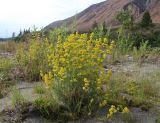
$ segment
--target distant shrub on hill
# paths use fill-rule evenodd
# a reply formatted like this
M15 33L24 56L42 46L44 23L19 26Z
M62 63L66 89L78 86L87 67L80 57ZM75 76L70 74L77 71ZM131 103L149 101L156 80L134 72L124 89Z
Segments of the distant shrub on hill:
M145 11L147 12L144 12L141 22L141 27L144 27L142 28L147 27L152 25L152 21L149 11Z

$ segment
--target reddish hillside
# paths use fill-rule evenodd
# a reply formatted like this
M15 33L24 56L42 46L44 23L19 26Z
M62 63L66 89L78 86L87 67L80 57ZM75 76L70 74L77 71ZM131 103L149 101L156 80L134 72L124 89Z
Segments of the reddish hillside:
M160 0L109 0L102 2L91 6L76 15L76 19L77 27L79 31L87 31L92 28L92 26L95 21L99 24L106 22L106 25L109 26L117 26L118 24L118 23L115 19L115 17L118 11L124 10L128 8L128 6L132 6L133 11L135 20L140 20L141 16L142 18L143 13L145 10L149 10L151 14L152 19L154 23L160 23ZM45 29L50 29L61 26L65 22L68 27L70 30L74 19L74 16L71 17L66 19L54 22L48 25Z
M156 4L153 6L152 7L150 10L151 16L153 20L154 23L160 23L160 0L158 0L157 4Z

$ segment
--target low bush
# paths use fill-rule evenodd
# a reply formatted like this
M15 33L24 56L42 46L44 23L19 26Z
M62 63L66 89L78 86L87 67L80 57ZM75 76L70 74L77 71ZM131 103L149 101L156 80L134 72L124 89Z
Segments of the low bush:
M8 58L0 57L0 82L2 82L7 81L12 79L11 74L12 74L12 70L15 66L16 62L15 62L14 58Z
M58 111L61 111L58 116L62 115L70 119L76 119L82 116L89 116L93 113L99 108L99 104L104 101L105 90L107 89L107 84L109 83L111 74L112 73L110 70L106 74L102 64L109 53L110 55L114 46L114 41L109 46L106 38L102 39L100 38L95 40L93 32L88 38L87 34L77 34L79 33L69 35L64 42L61 37L58 38L58 42L54 49L49 47L50 52L48 55L48 59L50 70L46 73L41 70L41 74L50 94L49 100L54 100L52 101L48 101L48 103L44 103L45 100L38 100L37 104L48 104L52 106L52 102L57 102L56 105ZM48 112L55 112L55 108L49 108Z
M140 43L140 47L138 48L134 47L133 50L132 54L133 52L133 55L134 59L140 64L144 62L144 60L148 57L150 50L150 46L148 45L148 41L144 42L142 42Z
M39 80L41 79L40 74L40 70L46 71L44 70L48 69L47 58L47 54L49 46L49 44L48 40L40 37L38 32L29 40L27 44L20 44L18 47L16 54L16 59L18 63L18 67L23 74L24 78L25 79L30 81L34 81Z

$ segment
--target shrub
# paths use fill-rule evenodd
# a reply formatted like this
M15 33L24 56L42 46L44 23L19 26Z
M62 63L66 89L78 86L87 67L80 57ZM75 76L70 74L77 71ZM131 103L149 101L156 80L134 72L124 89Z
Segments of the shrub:
M142 18L141 25L143 27L147 27L152 25L152 21L149 11L145 11Z
M117 49L123 54L125 54L132 50L133 45L135 40L133 38L131 33L129 33L126 31L125 31L122 27L118 29L118 34Z
M12 70L14 68L15 64L15 62L13 58L8 58L0 57L0 82L1 82L7 81L13 78L11 78Z
M81 34L75 33L77 34L72 34L67 37L65 41L61 40L61 37L59 37L57 44L54 49L50 49L51 53L48 56L48 61L50 66L50 70L46 73L42 72L41 74L43 78L46 85L50 92L55 93L53 98L58 97L59 102L63 102L59 106L63 105L68 113L70 118L73 119L77 118L82 115L90 115L98 109L99 103L103 102L103 97L105 94L105 90L102 86L107 84L111 75L111 71L110 70L106 76L106 74L102 64L107 55L110 54L114 46L114 41L109 46L106 39L94 39L94 33L91 34L89 38L88 38L87 34Z
M138 50L135 46L133 49L133 55L136 60L137 60L139 64L143 63L149 52L150 46L149 48L148 41L145 42L141 42L140 45L139 49Z
M16 57L16 61L17 59L19 69L21 70L23 74L25 79L31 81L39 80L41 78L40 75L40 70L44 70L48 69L47 60L47 55L46 55L48 51L49 43L47 39L45 37L45 39L39 36L39 33L38 33L34 35L28 42L27 46L23 45L26 43L19 45L19 46L17 50Z
M153 47L160 47L160 31L154 31L156 32L152 32L154 33L148 38L149 42L149 44Z
M48 32L45 32L48 34L46 34L49 39L49 41L51 41L53 45L56 45L58 38L58 36L62 36L61 37L64 41L68 34L68 31L65 24L63 24L60 28L56 28Z
M133 25L133 18L132 11L130 10L125 10L124 12L124 10L120 12L116 15L116 19L122 24L122 27L127 28L131 28Z

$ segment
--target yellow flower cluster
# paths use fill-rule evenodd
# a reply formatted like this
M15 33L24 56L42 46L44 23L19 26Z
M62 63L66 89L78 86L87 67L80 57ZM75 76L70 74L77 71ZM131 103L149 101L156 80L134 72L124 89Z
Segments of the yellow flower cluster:
M114 105L113 104L109 110L109 114L108 112L107 117L108 119L112 117L114 113L116 113L118 111Z
M43 74L42 70L41 72L40 70L40 75L41 75L43 80L44 80L46 87L46 88L50 88L48 87L52 84L53 76L51 72L50 72L47 74Z
M113 40L110 45L110 49L112 52L113 48L115 48L115 42Z
M60 36L59 35L56 45L53 47L55 48L51 47L48 48L49 52L48 57L48 61L50 69L47 74L42 75L43 80L44 80L46 85L48 86L52 84L53 86L55 85L59 85L57 86L64 85L60 87L68 87L68 89L72 90L72 87L80 89L86 92L98 93L102 88L102 86L108 82L108 80L112 74L110 70L107 75L108 77L106 80L106 74L102 64L106 58L108 54L111 54L112 50L114 47L114 41L112 41L110 45L107 43L107 39L103 38L95 39L94 33L92 33L88 36L87 34L83 34L75 33L77 34L73 34L69 35L64 42ZM48 74L52 74L52 76L50 75Z
M32 60L36 59L36 55L38 55L38 51L40 48L40 42L36 41L34 42L30 42L29 53L30 54L28 54L30 59Z
M112 117L115 113L119 111L119 113L121 108L122 111L121 113L129 113L130 112L128 108L126 107L123 108L121 107L122 108L118 107L116 109L116 106L112 105L111 108L110 108L108 113L107 116L108 119L112 118Z
M130 112L128 108L126 107L125 107L122 112L123 113L129 113Z
M100 78L98 78L97 83L97 90L101 90L102 86L102 82Z
M47 87L51 87L54 91L56 96L61 98L63 100L68 104L72 106L71 110L73 110L78 112L83 110L80 108L86 107L86 114L91 115L95 108L101 107L105 106L107 104L107 100L104 100L105 93L104 84L106 88L112 74L112 72L110 69L107 74L103 66L103 63L107 56L111 54L114 47L114 41L109 44L106 38L100 38L96 39L94 33L89 34L81 34L77 33L73 34L68 35L65 39L60 36L58 36L56 44L53 46L48 46L47 56L48 60L48 65L47 71L45 68L44 75L41 71L41 75ZM83 103L86 106L82 106Z
M84 85L83 90L88 91L89 85L89 80L86 79L88 78L84 78Z

